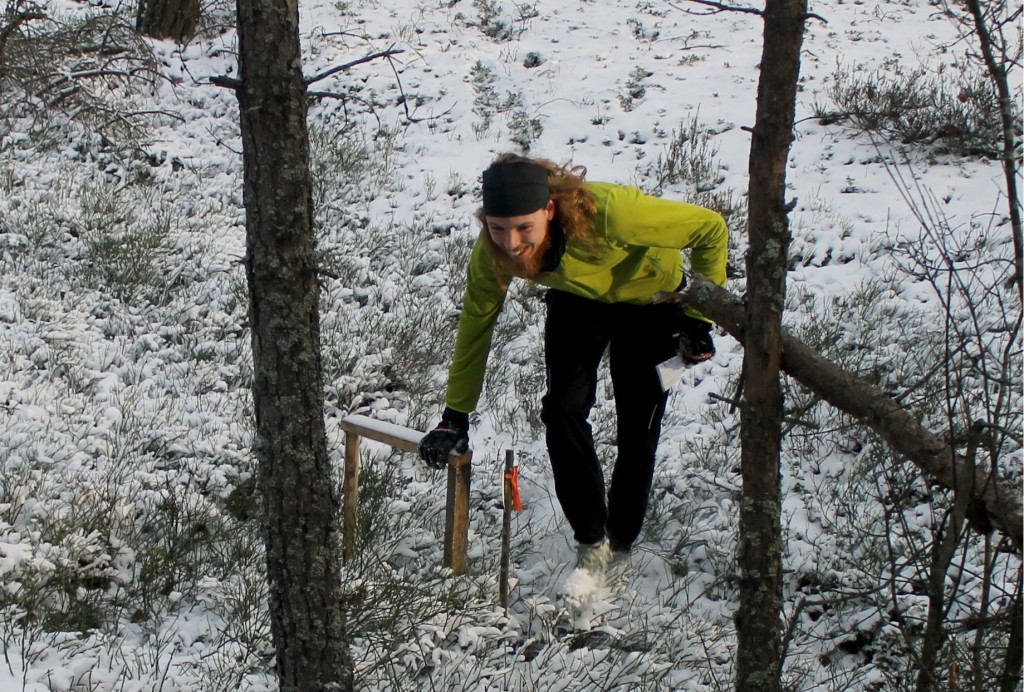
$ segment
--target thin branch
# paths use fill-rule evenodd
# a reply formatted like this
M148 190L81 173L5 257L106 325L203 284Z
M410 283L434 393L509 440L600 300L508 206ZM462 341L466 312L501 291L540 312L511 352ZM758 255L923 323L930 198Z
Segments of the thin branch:
M1017 273L1016 278L1018 297L1024 299L1024 226L1021 215L1022 205L1017 185L1019 166L1017 158L1018 141L1014 129L1016 125L1015 102L1010 86L1006 66L998 61L994 49L995 42L987 24L983 8L978 0L966 0L966 4L974 20L974 27L989 77L993 83L999 96L1000 116L1002 128L1003 150L1002 163L1006 180L1006 189L1014 248Z
M389 49L372 54L363 57L345 64L331 68L315 75L304 80L304 83L307 87L316 82L338 73L349 69L360 64L363 64L382 57L387 58L405 52L401 49L387 48Z
M99 69L85 70L77 72L64 74L58 77L45 86L48 89L54 89L63 84L81 79L87 79L97 77L121 77L127 79L131 79L137 76L138 73L147 71L147 68L140 68L132 70L121 70L103 69Z
M1024 437L1019 432L1000 425L983 421L978 421L974 424L983 429L993 429L1009 437L1019 443L1024 443Z
M347 108L348 101L351 100L364 105L377 121L378 133L383 126L383 124L374 103L353 95L354 94L348 94L332 92L316 91L308 91L308 96L312 98L319 98L340 100L346 109L346 117L348 117Z
M410 123L416 123L433 120L444 116L450 113L454 108L454 103L450 108L438 115L427 118L416 118L409 112L408 101L403 88L400 75L390 54L385 56L393 71L401 98L401 102L407 119Z
M50 99L46 103L46 108L53 108L69 97L79 92L82 89L77 85L73 85L58 92Z
M790 424L794 427L801 427L814 430L820 429L820 425L813 421L791 416L784 416L783 421ZM734 408L739 406L742 402L734 398L726 397L711 391L708 395L709 399L729 404Z
M708 14L715 14L721 12L735 12L751 14L763 16L764 12L753 8L729 5L711 0L687 0L690 2L712 8L715 11ZM693 13L689 10L678 6L672 3L668 3L670 7L681 10L686 13Z
M1010 634L1006 649L1006 655L1004 659L1004 665L1000 675L1000 692L1011 692L1018 687L1021 675L1022 663L1022 657L1024 634L1024 628L1022 614L1022 597L1021 593L1022 581L1021 571L1019 569L1017 581L1017 592L1013 600Z
M241 80L232 77L222 76L211 76L209 79L210 83L216 86L222 87L234 90L240 89L242 84Z

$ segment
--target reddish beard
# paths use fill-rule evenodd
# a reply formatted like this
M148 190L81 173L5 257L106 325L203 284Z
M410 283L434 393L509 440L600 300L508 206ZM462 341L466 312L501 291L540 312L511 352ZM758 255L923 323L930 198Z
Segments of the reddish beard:
M516 276L527 279L535 279L547 272L541 270L552 243L552 237L549 231L541 242L528 257L516 257L502 251L504 255L504 263Z

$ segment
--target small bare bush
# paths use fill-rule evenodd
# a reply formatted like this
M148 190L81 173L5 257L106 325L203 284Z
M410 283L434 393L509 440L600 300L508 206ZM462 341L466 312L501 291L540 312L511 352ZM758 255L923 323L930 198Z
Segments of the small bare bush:
M30 141L36 145L62 141L61 132L70 123L76 123L103 145L137 143L144 135L143 115L133 103L133 93L151 91L158 78L151 50L137 34L127 10L87 13L71 17L56 16L43 5L24 0L8 3L0 21L0 84L5 95L0 107L0 137L7 139L14 132L28 132ZM90 143L91 139L83 138L80 147Z
M539 15L535 4L519 3L514 3L515 11L509 13L508 19L502 18L503 8L500 3L493 0L474 0L472 4L477 13L477 20L476 25L483 34L494 41L501 42L517 39L524 33L530 20Z
M840 65L834 73L827 93L835 109L819 106L816 113L823 123L841 122L862 131L905 144L928 144L953 153L976 156L999 156L1001 138L998 97L986 75L968 65L959 71L921 67L909 68L894 59L873 72L862 71L854 66Z
M160 267L161 262L170 252L169 239L173 223L171 212L164 208L152 217L140 218L137 212L115 208L92 209L100 214L93 225L83 230L84 249L79 266L79 275L86 286L110 291L112 295L128 303L143 299L154 301L164 292L166 276Z
M667 186L686 185L696 194L708 194L722 183L721 165L717 158L718 149L713 140L715 133L706 125L700 122L698 114L682 121L678 130L673 130L663 153L659 154L655 162L642 171L645 182L644 187L652 194L661 195Z

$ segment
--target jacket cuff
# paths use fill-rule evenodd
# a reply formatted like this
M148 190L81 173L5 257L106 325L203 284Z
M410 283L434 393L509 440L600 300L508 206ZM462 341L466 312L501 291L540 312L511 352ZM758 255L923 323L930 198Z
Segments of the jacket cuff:
M441 421L457 426L461 429L468 430L469 426L469 414L457 411L446 406L442 414Z
M708 321L700 319L684 314L680 320L680 328L688 333L710 333L712 329L712 323Z

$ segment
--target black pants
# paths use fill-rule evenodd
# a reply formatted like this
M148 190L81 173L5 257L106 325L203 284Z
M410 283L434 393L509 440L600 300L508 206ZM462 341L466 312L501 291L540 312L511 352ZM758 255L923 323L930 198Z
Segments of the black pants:
M667 395L661 387L655 366L676 354L676 337L679 309L672 304L644 305L598 302L553 289L547 293L547 314L545 337L548 390L542 401L542 419L546 426L546 439L553 471L556 494L578 542L591 544L607 536L615 547L625 548L633 543L640 533L651 489L656 452ZM606 502L604 476L595 449L588 417L595 400L598 367L604 351L610 344L610 364L617 418L617 454Z

